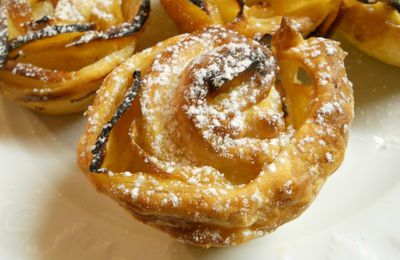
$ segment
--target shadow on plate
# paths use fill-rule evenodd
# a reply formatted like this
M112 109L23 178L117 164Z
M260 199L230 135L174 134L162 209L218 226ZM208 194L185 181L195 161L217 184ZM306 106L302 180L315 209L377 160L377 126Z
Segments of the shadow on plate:
M37 141L43 143L45 142L36 139L50 138L49 140L59 141L67 145L72 143L76 145L80 135L83 131L83 127L85 121L81 113L70 115L56 116L40 114L19 106L19 105L3 97L0 97L0 139L12 139L23 142L33 142ZM77 133L73 135L69 133Z
M254 241L243 246L227 249L220 248L205 249L183 244L157 230L136 221L115 202L96 192L93 187L77 167L73 167L61 173L62 178L52 183L54 186L46 197L46 203L41 207L40 222L33 232L31 242L37 260L70 259L79 260L94 259L98 260L147 259L153 260L164 259L178 260L211 259L220 259L228 254L234 256L240 249L241 253L251 251L253 247L261 246L257 243L266 243L265 239ZM71 165L75 162L70 161Z
M53 195L49 196L41 214L41 223L32 234L35 254L40 260L61 259L72 259L76 260L91 259L101 260L144 259L206 259L202 249L195 249L180 243L163 233L136 221L126 212L113 201L96 192L93 187L76 166L73 171L66 171L59 183L54 183Z

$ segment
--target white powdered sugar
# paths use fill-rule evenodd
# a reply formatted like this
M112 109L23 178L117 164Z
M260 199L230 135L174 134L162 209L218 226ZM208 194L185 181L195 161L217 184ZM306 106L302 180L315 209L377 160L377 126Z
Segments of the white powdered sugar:
M68 0L59 0L57 3L55 10L55 17L61 20L64 20L74 22L81 22L85 21L85 19L83 15L79 12L79 10L75 4L74 6L74 1Z
M232 157L229 151L241 147L252 147L257 150L259 146L255 140L245 139L233 139L243 131L245 125L243 112L243 108L250 105L254 105L258 96L262 94L271 87L272 81L275 77L276 62L273 56L267 57L259 47L254 47L244 43L230 43L217 48L209 53L194 60L191 65L194 72L192 85L185 91L185 98L188 105L184 107L186 113L194 122L197 128L201 129L203 138L212 144L213 148L227 157ZM216 105L207 104L206 98L211 88L220 88L226 81L230 81L239 74L247 70L255 61L261 72L257 75L251 77L251 82L247 83L242 83L239 88L229 92L226 97ZM218 134L219 130L225 132L225 135ZM201 68L196 67L201 64ZM264 90L259 86L263 86Z

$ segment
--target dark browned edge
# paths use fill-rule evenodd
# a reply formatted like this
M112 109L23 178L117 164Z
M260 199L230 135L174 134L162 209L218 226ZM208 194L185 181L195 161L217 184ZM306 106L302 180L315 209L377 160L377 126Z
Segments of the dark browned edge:
M132 105L139 91L141 83L141 70L136 70L133 74L133 82L131 87L126 93L123 100L112 117L103 127L100 133L97 138L95 145L91 152L93 156L91 163L89 167L90 172L97 173L108 173L109 170L101 167L103 163L106 153L106 146L108 142L111 132L116 124L119 120Z

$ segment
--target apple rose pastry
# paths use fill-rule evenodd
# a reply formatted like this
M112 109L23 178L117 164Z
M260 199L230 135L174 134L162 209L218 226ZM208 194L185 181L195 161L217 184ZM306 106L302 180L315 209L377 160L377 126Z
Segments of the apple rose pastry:
M36 1L18 0L0 0L0 91L7 97L26 107L42 112L56 114L78 112L86 109L91 102L104 77L115 67L134 53L135 45L141 30L148 17L150 9L150 0L109 0L105 1L95 0L86 1L82 0Z
M135 55L113 71L106 79L89 111L89 122L78 149L79 164L97 188L117 201L139 220L162 230L182 241L205 247L235 245L263 235L274 230L279 226L299 216L313 200L327 177L338 168L342 162L347 142L347 133L353 117L353 97L351 84L347 78L343 61L345 54L334 41L321 38L304 39L285 18L271 50L265 45L222 27L209 27L195 33L177 36Z
M339 28L346 38L359 49L376 58L391 65L400 66L400 0L386 0L382 1L374 0L367 1L367 0L360 1L356 0L345 0L339 21Z
M267 33L274 34L279 28L281 23L282 17L289 17L295 22L298 29L305 37L311 33L322 34L326 34L337 15L340 8L341 0L305 0L295 1L291 0L287 1L275 0L180 0L160 0L166 11L182 31L191 32L212 25L224 25L249 37L261 36Z

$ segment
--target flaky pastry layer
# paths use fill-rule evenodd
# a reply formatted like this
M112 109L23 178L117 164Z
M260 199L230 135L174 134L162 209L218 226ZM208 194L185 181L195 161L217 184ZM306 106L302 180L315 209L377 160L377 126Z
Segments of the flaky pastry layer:
M0 11L0 93L26 107L45 113L62 114L84 111L93 100L95 93L104 78L111 70L133 54L136 42L148 17L150 9L150 0L112 0L108 1L94 0L23 1L9 0L1 0Z
M175 22L180 29L185 32L191 32L212 25L223 25L249 37L260 37L267 33L271 34L275 34L279 28L283 17L290 18L299 31L305 36L307 36L312 33L322 35L326 34L337 16L342 0L303 0L297 1L265 0L261 1L257 0L173 0L160 0L166 11Z
M282 25L272 42L262 44L222 27L209 27L199 31L174 37L133 56L118 67L106 78L93 105L88 111L89 119L78 149L79 165L98 190L116 200L137 219L164 231L182 241L203 247L236 245L264 235L300 215L313 200L328 176L338 168L344 156L349 128L353 117L353 93L343 62L345 55L337 42L321 38L304 39L288 19L283 19Z
M396 0L390 1L370 1L370 2L354 0L345 0L340 16L339 29L348 40L358 48L371 56L391 65L400 66L400 2Z

